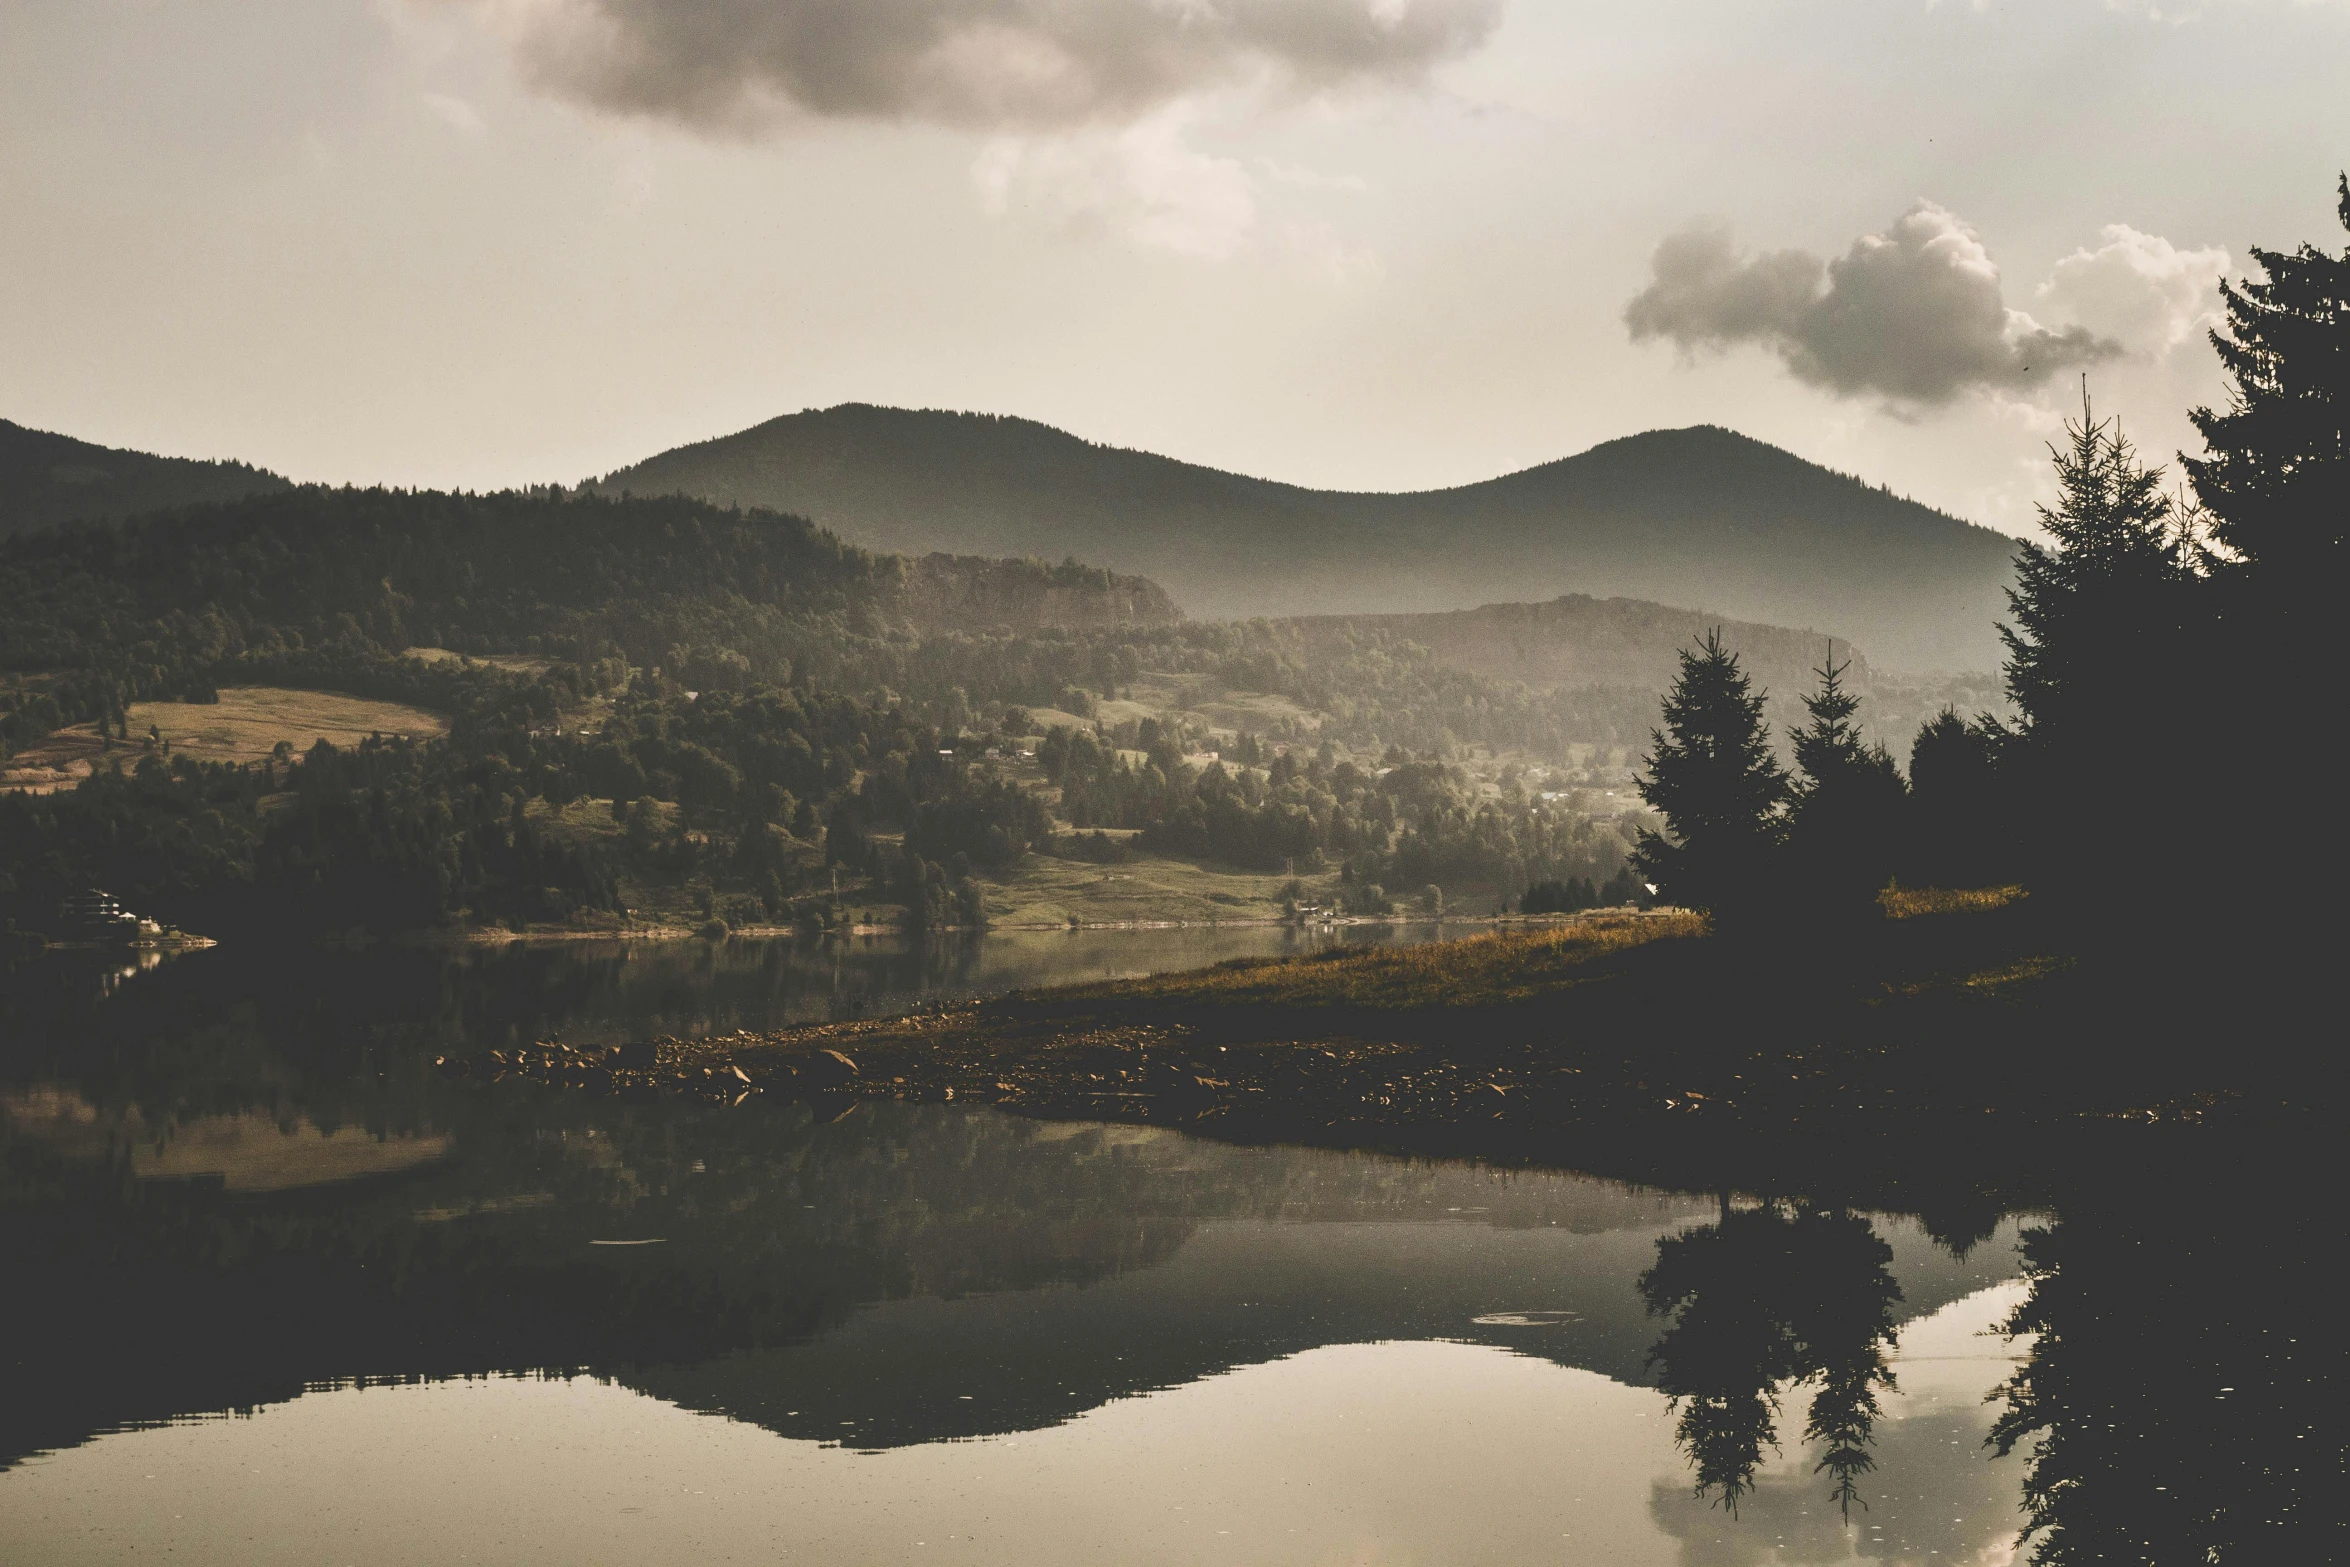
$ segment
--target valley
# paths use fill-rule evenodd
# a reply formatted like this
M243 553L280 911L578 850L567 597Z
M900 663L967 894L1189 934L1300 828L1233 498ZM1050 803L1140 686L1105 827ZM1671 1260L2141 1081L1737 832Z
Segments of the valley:
M532 933L1199 923L1292 919L1300 906L1358 918L1494 917L1538 884L1634 898L1626 857L1648 817L1631 790L1636 758L1681 648L1710 624L1697 612L1590 597L1426 615L1200 621L1155 581L1077 563L867 553L800 519L671 497L606 500L552 490L482 498L294 489L93 528L23 534L0 555L0 586L29 611L0 632L0 744L11 750L6 788L28 799L115 765L150 781L113 804L169 836L208 835L216 868L198 885L92 820L92 841L125 845L72 870L73 814L23 822L23 841L50 843L13 882L11 916L32 930L78 876L188 927L245 922L293 904L261 894L261 878L292 874L328 930L422 925ZM332 869L339 856L425 864L436 852L317 816L295 776L237 771L323 739L349 753L355 786L422 817L414 831L479 835L420 903L361 890L380 872ZM1850 646L1779 627L1728 622L1788 722L1808 666ZM1981 682L1886 675L1859 661L1868 721L1897 742L1929 703L1971 702ZM384 748L441 735L445 753ZM146 637L127 663L120 626Z

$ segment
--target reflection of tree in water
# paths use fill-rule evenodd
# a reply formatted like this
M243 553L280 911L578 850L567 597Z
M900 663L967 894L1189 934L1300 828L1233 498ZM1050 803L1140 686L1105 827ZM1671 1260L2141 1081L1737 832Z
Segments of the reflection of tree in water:
M1744 1497L1735 1522L1677 1482L1657 1481L1650 1494L1649 1517L1677 1544L1680 1567L1792 1567L1796 1564L1843 1563L1859 1558L1907 1564L2000 1562L2015 1533L2016 1476L2013 1465L1983 1460L1979 1449L1988 1417L1970 1404L1920 1413L1912 1409L1882 1425L1877 1433L1882 1492L1876 1511L1849 1519L1821 1504L1816 1481L1767 1467Z
M2350 1465L2350 1431L2342 1416L2337 1273L2347 1237L2337 1209L2289 1194L2331 1190L2340 1175L2328 1166L2286 1167L2299 1138L2213 1134L2165 1154L2083 1163L2066 1184L2056 1221L2024 1233L2029 1294L2004 1325L2026 1357L1993 1398L1998 1411L1980 1473L2011 1453L2025 1458L2023 1542L2035 1567L2114 1563L2311 1563L2350 1560L2350 1522L2338 1499ZM1766 1204L1664 1240L1639 1287L1650 1312L1673 1317L1650 1356L1696 1476L1696 1492L1751 1515L1733 1539L1660 1497L1655 1514L1701 1560L1806 1559L1838 1549L1782 1479L1757 1482L1766 1449L1775 1444L1780 1397L1792 1385L1815 1384L1805 1431L1842 1504L1861 1499L1894 1337L1888 1251L1866 1223L1850 1215ZM1985 1545L1981 1526L2011 1527L1991 1488L1961 1483L1946 1507L1917 1506L1902 1479L1903 1518L1858 1545L1912 1560L1929 1541L1913 1532L1944 1518L1965 1532L1930 1542L1943 1556ZM1949 1425L1914 1416L1890 1428L1904 1442ZM1953 1251L1983 1225L1956 1221L1940 1230Z
M2192 1170L2140 1171L2127 1191L2101 1191L2067 1204L2060 1221L2024 1235L2030 1294L2006 1325L2012 1335L2036 1335L2024 1364L2000 1390L1995 1445L2029 1453L2025 1498L2031 1561L2041 1567L2110 1562L2313 1563L2350 1559L2350 1533L2340 1498L2350 1459L2340 1401L2339 1270L2345 1238L2338 1208L2288 1195L2301 1182L2266 1174L2255 1183L2238 1170L2197 1160Z
M1846 1512L1859 1497L1858 1478L1875 1465L1870 1450L1881 1390L1895 1386L1886 1355L1895 1338L1894 1309L1902 1295L1889 1270L1892 1251L1863 1218L1835 1210L1785 1210L1774 1204L1734 1212L1726 1207L1719 1222L1659 1241L1656 1262L1638 1282L1650 1312L1673 1317L1649 1358L1677 1414L1677 1437L1695 1468L1698 1495L1716 1494L1732 1514L1751 1489L1766 1446L1775 1446L1780 1388L1816 1382L1803 1433L1822 1453L1815 1470L1833 1477L1832 1496Z

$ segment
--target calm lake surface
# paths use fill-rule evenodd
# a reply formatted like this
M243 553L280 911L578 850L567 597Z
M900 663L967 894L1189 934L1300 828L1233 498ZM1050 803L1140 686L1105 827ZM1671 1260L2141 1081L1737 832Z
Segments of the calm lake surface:
M196 955L148 968L54 954L0 974L0 1334L0 1558L10 1563L496 1562L1997 1563L2013 1559L2033 1444L1993 1457L1994 1390L2022 1371L2064 1372L2076 1520L2118 1517L2151 1539L2230 1510L2238 1532L2309 1526L2301 1495L2339 1479L2340 1431L2312 1345L2336 1336L2265 1249L2274 1191L2154 1171L2092 1174L2051 1213L1870 1213L1336 1150L1237 1147L1172 1131L1035 1121L982 1109L871 1103L824 1122L805 1108L619 1102L445 1083L431 1056L555 1033L584 1043L854 1015L911 1001L1289 950L1295 932L1235 928L997 936L950 949L772 944ZM1993 1330L2035 1300L2061 1331L2010 1338ZM1835 1499L1834 1429L1870 1458Z

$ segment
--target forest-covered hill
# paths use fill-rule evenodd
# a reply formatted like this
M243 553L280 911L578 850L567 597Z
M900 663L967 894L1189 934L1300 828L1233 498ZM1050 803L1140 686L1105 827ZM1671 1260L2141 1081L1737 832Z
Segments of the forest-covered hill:
M1006 417L846 405L782 417L738 434L670 451L595 481L603 493L674 493L795 512L869 548L1095 560L1161 581L1195 616L1223 617L1447 611L1572 593L1638 599L1849 638L1885 669L1990 670L2001 656L1992 627L2004 612L2014 541L1718 427L1649 432L1502 478L1452 489L1394 496L1310 490L1094 444L1038 423Z
M273 473L236 462L196 461L106 447L0 420L0 536L66 521L111 519L176 506L288 489L289 481Z
M1415 614L1298 617L1290 623L1314 651L1372 631L1420 645L1445 667L1497 682L1548 691L1611 687L1663 694L1678 674L1678 654L1717 629L1759 688L1789 697L1808 689L1824 660L1850 665L1847 678L1856 689L1869 690L1873 679L1866 657L1843 638L1747 622L1631 599L1597 599L1577 593L1541 603L1488 604L1475 609Z
M802 519L673 496L595 498L553 489L482 496L306 488L0 540L0 674L0 756L62 726L123 717L129 705L253 683L311 687L438 707L437 692L379 663L412 647L560 662L590 686L658 668L686 690L735 689L791 681L885 702L902 699L948 726L993 702L1092 715L1106 703L1129 725L1143 708L1280 739L1336 737L1376 754L1392 744L1423 753L1465 743L1555 758L1575 746L1623 747L1644 739L1682 651L1720 624L1783 717L1832 647L1823 636L1629 600L1578 597L1433 614L1191 622L1154 582L1072 562L872 554ZM1979 697L1875 670L1837 641L1871 726L1895 741L1940 704Z
M771 678L844 636L1173 625L1182 614L1154 583L1079 565L934 556L916 560L857 549L800 518L732 510L681 497L607 501L549 490L481 496L307 487L95 525L24 534L0 544L0 595L21 611L0 626L0 669L62 671L166 663L165 646L179 651L192 675L224 656L346 643L385 652L423 644L465 652L590 657L586 643L616 650L640 664L684 663L686 652L742 660ZM148 681L150 695L170 690L168 679Z

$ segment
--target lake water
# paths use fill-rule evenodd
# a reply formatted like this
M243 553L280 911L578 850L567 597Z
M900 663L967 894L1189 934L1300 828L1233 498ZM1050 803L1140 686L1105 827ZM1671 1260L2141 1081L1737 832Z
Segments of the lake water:
M728 1030L1020 984L1213 961L1294 939L1258 928L1003 937L948 951L768 945L305 954L297 965L221 950L138 970L53 956L0 976L0 1335L0 1559L13 1563L533 1562L2005 1563L2015 1550L2032 1447L1993 1457L1994 1389L2021 1372L2056 1390L2074 1538L2326 1540L2342 1450L2324 1304L2304 1267L2315 1217L2242 1165L2084 1171L2046 1214L1850 1212L1751 1195L1640 1189L1582 1173L1422 1163L1345 1150L1236 1147L1171 1131L1034 1121L986 1110L873 1103L826 1122L805 1109L628 1103L444 1083L432 1053L557 1032L579 1040ZM1837 1429L1867 1458L1840 1504L1826 1457ZM2059 1331L2014 1339L1993 1331L2027 1302Z

